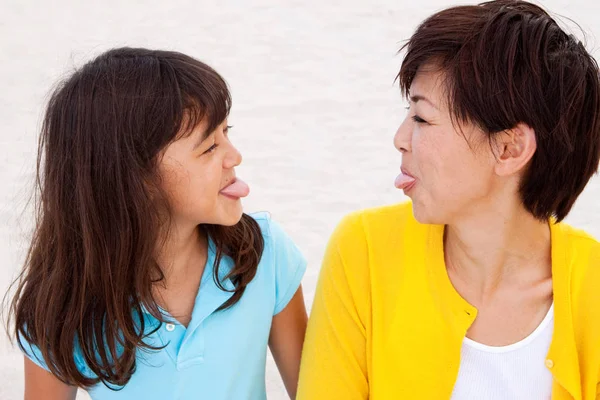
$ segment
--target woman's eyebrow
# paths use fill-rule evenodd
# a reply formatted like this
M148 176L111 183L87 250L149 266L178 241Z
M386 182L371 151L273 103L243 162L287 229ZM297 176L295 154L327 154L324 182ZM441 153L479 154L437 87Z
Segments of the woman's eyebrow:
M423 101L428 103L435 108L438 109L438 107L430 100L426 97L422 95L415 94L410 96L410 101L414 103L416 103L420 101Z

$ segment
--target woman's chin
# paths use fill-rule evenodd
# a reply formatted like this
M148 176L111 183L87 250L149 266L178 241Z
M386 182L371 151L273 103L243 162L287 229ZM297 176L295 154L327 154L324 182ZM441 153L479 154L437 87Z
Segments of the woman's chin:
M437 213L430 211L436 209L435 207L431 207L420 204L413 201L412 206L413 216L419 223L424 224L442 225L446 223L442 217Z

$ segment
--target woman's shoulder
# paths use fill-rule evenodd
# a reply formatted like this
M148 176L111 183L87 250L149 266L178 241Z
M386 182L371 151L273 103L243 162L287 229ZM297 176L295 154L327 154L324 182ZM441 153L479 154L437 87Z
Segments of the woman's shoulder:
M584 230L576 228L561 221L555 229L559 232L552 238L558 242L553 244L553 246L558 245L572 265L577 269L585 269L590 268L600 274L600 242L593 236Z
M557 265L560 268L553 268L553 277L555 281L555 304L560 301L568 305L569 314L562 314L569 319L563 319L564 324L568 320L572 323L577 350L581 354L586 354L581 365L584 371L592 371L596 375L600 369L600 348L597 344L600 340L600 295L600 242L591 235L583 230L574 228L564 223L560 223L556 226L559 232L555 237L561 246L560 252L555 253L553 248L553 263L555 262L554 257L559 258Z
M582 244L586 245L599 247L600 243L594 236L582 229L577 228L570 225L564 222L562 222L557 225L561 228L563 235L564 235L577 244Z
M391 237L395 240L403 236L405 231L410 230L411 236L418 235L418 230L423 230L426 226L418 223L413 216L412 207L412 203L410 201L397 204L382 206L355 211L344 216L336 228L333 235L334 238L347 239L360 237L370 244L385 244Z
M554 271L554 278L569 286L571 294L571 301L574 307L588 308L594 304L593 308L598 309L598 315L600 319L600 309L594 306L600 303L600 268L600 242L591 235L583 230L575 228L565 223L559 223L554 229L559 231L553 235L553 240L557 240L553 244L553 263L557 261L558 269Z
M392 225L396 225L399 223L415 222L412 211L412 201L406 201L400 203L380 206L358 210L348 214L348 217L360 218L365 222L369 224L383 225L387 226Z
M347 275L358 276L359 280L364 278L371 273L386 271L385 275L393 271L399 272L401 268L387 269L391 262L396 265L402 265L403 261L408 255L420 250L426 245L429 232L429 226L420 224L415 220L412 211L412 202L403 203L359 210L345 215L334 230L330 237L325 254L324 263L343 266Z

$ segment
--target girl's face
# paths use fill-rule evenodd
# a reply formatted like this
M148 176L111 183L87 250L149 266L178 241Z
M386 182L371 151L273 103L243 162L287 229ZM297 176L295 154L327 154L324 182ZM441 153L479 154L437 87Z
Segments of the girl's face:
M494 194L496 177L494 170L496 162L485 133L474 126L462 125L458 127L453 123L445 100L443 81L444 76L434 68L422 68L416 75L410 87L410 110L405 120L398 129L394 138L395 147L402 152L402 174L398 179L403 179L404 185L398 184L412 200L414 214L417 220L423 223L448 224L466 212L474 212Z
M194 128L191 134L175 141L166 147L159 165L163 188L168 195L172 221L178 224L209 224L231 226L240 221L243 212L240 199L248 195L250 189L244 182L236 178L235 169L242 161L242 156L229 140L227 121L223 121L213 132L206 132L208 123L205 119Z

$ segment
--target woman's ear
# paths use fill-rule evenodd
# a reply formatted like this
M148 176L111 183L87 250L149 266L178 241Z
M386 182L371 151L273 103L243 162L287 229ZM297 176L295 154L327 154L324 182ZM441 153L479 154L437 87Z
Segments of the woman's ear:
M505 130L496 134L495 140L497 156L497 162L495 166L495 172L501 176L508 176L519 172L524 169L531 159L537 148L535 132L528 124L520 123L513 128Z

